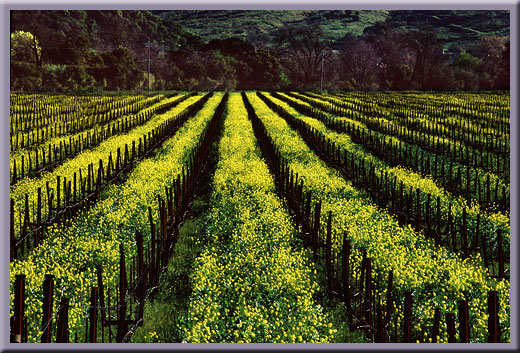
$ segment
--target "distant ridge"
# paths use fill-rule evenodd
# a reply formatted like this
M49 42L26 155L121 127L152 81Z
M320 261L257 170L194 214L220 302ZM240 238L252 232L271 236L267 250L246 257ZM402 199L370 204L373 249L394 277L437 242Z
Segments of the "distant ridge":
M509 11L444 10L398 11L376 10L289 10L235 10L231 11L219 10L186 10L181 11L151 11L157 15L176 21L187 31L199 36L205 41L217 38L230 37L239 37L261 45L270 46L274 34L277 29L287 24L304 25L320 24L328 40L332 42L335 47L339 46L345 34L350 33L356 36L362 35L365 28L372 26L379 21L389 21L394 27L406 30L411 30L428 25L434 28L441 43L447 48L454 43L466 48L471 46L483 35L509 35L510 20Z

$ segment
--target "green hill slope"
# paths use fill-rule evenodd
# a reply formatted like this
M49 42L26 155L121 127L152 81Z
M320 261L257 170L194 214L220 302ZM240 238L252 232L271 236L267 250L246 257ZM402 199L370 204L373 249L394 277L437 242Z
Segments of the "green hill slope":
M420 26L429 25L435 28L442 43L446 47L456 42L463 47L468 47L477 41L480 36L488 34L509 35L510 20L508 11L471 11L467 10L453 11L390 11L382 10L378 11L324 10L300 10L282 11L256 10L246 11L242 10L230 11L221 10L207 11L198 10L196 11L153 11L156 15L176 21L188 31L199 36L205 41L217 38L230 37L238 37L260 44L270 46L274 33L278 28L288 24L305 25L312 25L318 23L323 29L327 38L336 46L340 45L342 38L348 33L358 36L362 34L364 30L379 21L388 21L398 28L405 30L415 29Z

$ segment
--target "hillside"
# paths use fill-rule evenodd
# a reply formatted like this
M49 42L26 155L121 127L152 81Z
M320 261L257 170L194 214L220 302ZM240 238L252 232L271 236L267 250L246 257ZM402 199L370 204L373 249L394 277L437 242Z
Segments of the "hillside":
M182 90L315 89L324 83L327 90L340 89L374 90L379 89L507 89L509 84L509 11L313 11L309 10L285 11L194 11L82 10L64 11L43 10L27 11L15 10L11 14L10 88L14 91L88 92L94 90ZM287 47L287 52L268 50L278 42ZM413 33L426 26L436 32L437 42L429 31ZM486 35L502 35L498 37L482 38ZM289 24L299 28L286 28Z
M177 22L188 31L207 41L217 38L228 37L237 37L246 39L253 42L269 46L276 30L286 24L307 25L320 24L329 40L336 46L340 45L342 38L348 33L358 36L362 34L365 28L372 26L378 21L388 21L398 28L405 30L415 29L424 25L431 25L437 32L440 40L446 48L455 43L467 48L477 41L480 36L488 34L509 35L510 20L508 11L471 11L467 10L451 11L356 11L345 10L327 11L304 10L282 11L245 11L241 10L233 11L213 10L215 11L191 10L189 11L151 11L160 16Z

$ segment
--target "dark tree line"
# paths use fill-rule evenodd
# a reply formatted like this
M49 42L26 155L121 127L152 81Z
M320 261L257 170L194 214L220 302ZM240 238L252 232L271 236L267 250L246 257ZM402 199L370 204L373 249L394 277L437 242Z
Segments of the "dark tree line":
M426 27L406 32L394 29L387 24L381 22L366 29L363 36L356 38L346 37L340 61L340 78L351 84L351 89L368 89L373 88L399 90L406 89L433 90L446 90L509 89L509 38L498 36L484 36L472 47L466 51L459 48L450 48L444 51L433 28Z
M187 32L177 23L157 16L147 11L11 11L11 91L46 91L69 92L104 90L156 90L176 89L197 90L245 90L250 89L269 90L290 89L313 90L400 90L509 89L509 37L484 36L471 48L452 47L444 50L435 31L427 27L409 31L396 30L389 23L379 22L367 28L359 38L346 34L341 48L332 47L319 25L301 27L288 25L280 28L270 46L254 45L242 39L232 38L213 40L207 43L200 38ZM150 61L150 81L147 73Z

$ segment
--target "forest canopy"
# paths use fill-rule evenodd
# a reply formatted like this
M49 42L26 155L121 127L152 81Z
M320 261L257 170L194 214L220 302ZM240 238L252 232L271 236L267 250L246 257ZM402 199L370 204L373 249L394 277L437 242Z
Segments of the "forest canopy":
M472 90L509 89L509 36L482 32L471 42L453 40L447 49L440 27L423 24L408 29L393 16L365 27L362 32L350 30L349 24L342 28L341 42L331 40L327 21L346 17L353 28L360 15L346 11L324 11L325 15L311 25L300 21L283 22L261 41L259 36L202 37L187 29L166 14L147 11L96 11L48 11L11 11L10 87L12 91L80 92L108 90L243 90L253 89L270 90L290 89L305 90L409 90ZM457 13L449 21L457 22ZM482 10L482 17L488 16Z

